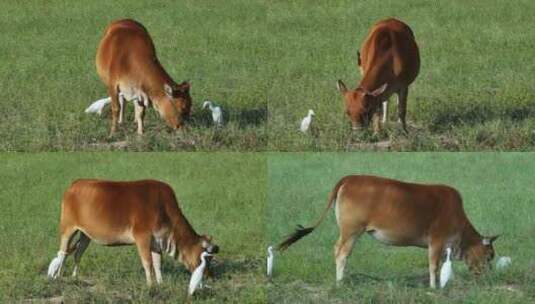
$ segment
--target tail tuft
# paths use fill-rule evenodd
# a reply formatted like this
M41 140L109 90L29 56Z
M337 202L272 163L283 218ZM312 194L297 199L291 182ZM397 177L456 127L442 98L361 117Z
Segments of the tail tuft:
M54 279L58 277L59 275L60 269L62 265L65 258L65 254L58 252L58 256L53 259L49 265L47 273L49 279Z
M297 225L297 227L295 231L285 239L282 243L278 245L278 249L279 251L283 251L285 250L294 243L300 239L307 235L313 231L315 227L310 227L306 228L301 225Z
M111 98L109 97L105 97L107 98L100 99L92 103L89 107L85 109L85 113L98 113L100 116L102 113L103 109L107 104L111 103Z

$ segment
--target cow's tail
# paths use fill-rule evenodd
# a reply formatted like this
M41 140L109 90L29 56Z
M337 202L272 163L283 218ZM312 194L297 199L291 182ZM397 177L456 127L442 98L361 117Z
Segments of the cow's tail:
M92 103L89 107L85 109L85 113L98 113L100 116L102 112L104 107L112 102L110 97L106 97L98 100Z
M281 243L277 247L279 251L283 251L287 249L291 245L310 233L316 228L320 225L325 218L329 210L332 206L335 201L338 192L344 181L342 178L335 186L329 194L327 204L327 206L315 224L309 227L304 227L301 225L297 225L297 229L290 235Z

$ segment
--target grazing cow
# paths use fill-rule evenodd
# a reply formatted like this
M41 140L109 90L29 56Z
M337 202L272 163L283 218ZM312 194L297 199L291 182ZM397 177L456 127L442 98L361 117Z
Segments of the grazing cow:
M358 54L358 64L363 77L356 90L348 90L342 81L338 80L337 87L345 98L346 112L350 119L353 129L357 129L367 125L371 119L374 125L374 133L379 132L379 115L381 102L383 106L383 124L387 118L387 100L393 93L397 93L398 99L398 116L404 130L407 133L406 122L406 113L408 90L409 85L414 81L418 74L420 65L419 51L412 31L409 26L398 20L390 18L376 23L371 29Z
M48 277L57 278L60 274L65 257L74 252L75 265L73 275L75 277L81 257L91 240L99 244L108 246L129 245L136 244L145 272L147 283L151 286L154 275L158 284L162 281L160 265L162 253L167 253L180 261L191 273L200 263L201 252L217 253L220 248L212 243L212 238L205 235L198 235L183 214L177 203L174 191L169 185L159 181L149 180L126 182L118 182L89 179L76 180L65 192L61 205L60 232L60 249L56 258L50 263ZM81 235L77 241L73 242L74 237L77 232Z
M465 214L460 194L453 188L442 185L426 185L410 183L372 176L355 175L343 177L329 194L327 207L317 222L309 228L298 226L297 230L278 246L280 250L284 250L297 241L314 230L322 222L331 206L335 203L335 212L340 234L334 249L336 265L336 281L342 280L346 261L352 250L355 240L365 232L379 241L389 245L400 246L412 246L428 248L430 286L435 289L438 268L442 255L446 247L451 247L457 258L463 259L472 271L477 274L489 265L494 256L492 243L497 237L483 237L478 233Z
M116 130L118 121L122 121L124 100L139 100L135 104L135 118L138 124L138 133L143 134L143 124L144 112L148 99L160 115L172 129L178 129L189 116L192 102L189 92L190 86L189 82L175 83L159 62L153 42L148 32L143 25L133 20L127 19L113 22L108 26L97 50L96 63L97 71L101 79L108 88L108 93L111 98L112 119L111 136Z

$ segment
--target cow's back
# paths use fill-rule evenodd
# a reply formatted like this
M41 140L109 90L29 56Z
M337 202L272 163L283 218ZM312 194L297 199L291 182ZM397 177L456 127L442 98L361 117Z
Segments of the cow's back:
M96 62L97 72L102 80L106 85L110 85L110 78L115 77L123 77L132 74L135 70L140 68L139 65L149 63L155 56L155 48L151 38L148 32L142 24L134 20L128 19L113 22L107 27L98 47L97 51Z
M390 18L376 23L370 30L367 37L362 45L360 54L361 66L362 71L365 76L371 72L373 68L377 68L384 69L379 72L388 74L387 78L393 77L393 80L401 83L405 85L412 83L419 73L420 63L419 51L415 39L414 34L408 25L394 18Z
M164 215L164 202L160 199L162 188L170 187L160 181L146 180L131 182L116 182L90 179L76 180L66 191L63 196L61 221L62 225L73 225L78 227L86 233L95 237L107 234L111 231L122 232L126 229L136 228L142 230L152 230L156 227L162 225L168 219Z
M447 230L462 226L466 220L460 195L455 189L444 185L428 185L402 182L396 180L372 176L357 175L345 177L345 181L342 187L344 200L351 205L351 210L355 213L355 217L364 222L371 227L410 232L428 232L435 229Z

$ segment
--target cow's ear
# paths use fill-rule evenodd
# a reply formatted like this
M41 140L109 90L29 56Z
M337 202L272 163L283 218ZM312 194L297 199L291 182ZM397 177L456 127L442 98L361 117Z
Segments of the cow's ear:
M484 237L482 241L483 245L489 245L493 244L493 242L500 236L498 235L494 235L496 236Z
M337 83L337 88L340 93L345 94L347 92L347 88L345 84L344 84L342 80L338 80Z
M171 98L173 97L173 88L169 85L167 84L168 83L164 84L164 90L167 96Z
M384 84L380 86L380 87L369 93L366 93L373 96L376 97L383 93L386 89L387 87L387 83L384 83Z
M360 51L357 51L358 62L358 66L361 66L361 62L362 64L361 60L361 56Z
M177 90L183 93L185 93L189 91L190 87L191 86L189 82L185 81L183 82L177 86Z

